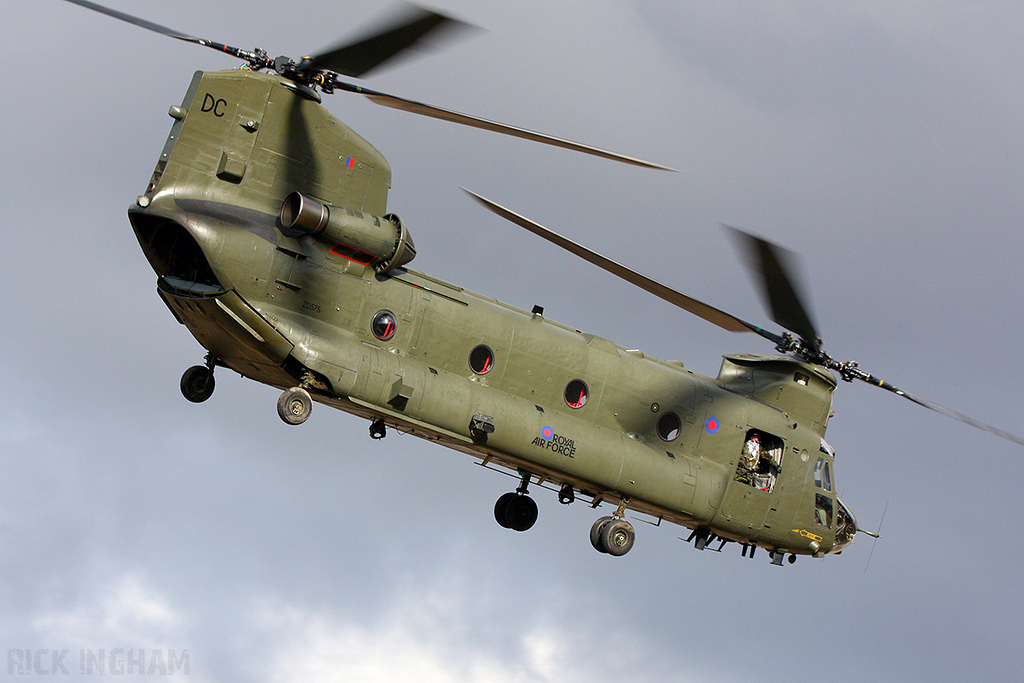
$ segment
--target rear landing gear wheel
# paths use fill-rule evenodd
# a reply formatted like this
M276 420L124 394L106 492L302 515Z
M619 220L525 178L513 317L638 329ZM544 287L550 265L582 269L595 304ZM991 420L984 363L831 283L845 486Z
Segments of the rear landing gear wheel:
M212 369L198 365L188 368L183 374L180 381L180 388L184 397L191 402L196 403L204 402L212 396L215 388L215 383Z
M622 518L611 522L603 527L601 534L601 542L608 554L615 556L620 556L626 554L633 546L635 539L635 532L631 524Z
M279 415L284 422L291 425L301 424L307 420L312 410L312 400L309 392L300 387L293 387L284 391L277 402L277 408Z

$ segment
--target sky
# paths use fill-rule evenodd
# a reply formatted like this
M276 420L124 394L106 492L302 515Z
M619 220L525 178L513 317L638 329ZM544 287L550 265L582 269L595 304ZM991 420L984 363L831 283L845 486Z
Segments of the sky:
M492 503L516 483L463 455L399 434L371 442L364 421L320 406L300 428L276 417L277 391L222 370L212 400L190 405L178 392L179 375L205 353L162 303L124 212L147 183L170 126L168 107L180 103L194 70L232 68L233 59L55 0L4 3L5 96L0 99L1 286L0 378L7 391L0 428L0 680L42 676L91 681L83 658L145 659L122 679L204 682L419 681L430 683L549 681L944 681L1017 679L1022 667L1022 448L862 384L839 386L827 438L836 450L836 488L865 529L883 528L880 542L860 535L843 555L773 567L764 553L749 561L733 543L720 554L685 545L683 528L637 523L637 545L621 559L597 554L587 538L598 512L538 491L539 521L525 534L497 527ZM395 111L340 93L325 105L382 151L394 170L388 210L401 214L419 248L414 268L528 310L539 303L548 317L713 377L725 352L772 352L763 340L713 328L487 213L458 188L474 190L683 292L756 323L769 321L721 223L743 227L802 254L806 284L828 352L919 395L1021 435L1022 258L1024 9L1014 2L703 2L602 0L499 3L439 0L434 6L486 30L368 80L369 87L634 155L676 168L678 174L645 170ZM383 2L108 1L109 5L193 35L294 56L322 50L371 26L392 6ZM157 655L174 674L148 673Z

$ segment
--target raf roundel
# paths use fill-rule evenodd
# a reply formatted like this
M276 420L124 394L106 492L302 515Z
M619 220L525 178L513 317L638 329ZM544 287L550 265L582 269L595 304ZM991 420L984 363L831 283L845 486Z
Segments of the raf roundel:
M708 417L705 423L705 429L708 433L713 434L717 433L719 427L719 423L716 417Z
M546 426L542 428L541 436L545 441L549 441L553 438L554 434L553 430L550 426Z

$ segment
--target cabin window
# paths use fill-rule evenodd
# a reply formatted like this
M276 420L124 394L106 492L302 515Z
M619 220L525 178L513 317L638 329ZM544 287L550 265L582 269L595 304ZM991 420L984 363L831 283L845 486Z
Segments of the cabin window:
M832 487L829 463L823 458L818 458L815 467L814 472L815 486L829 492L832 492Z
M760 490L771 492L781 471L782 459L784 451L784 442L779 437L757 430L752 429L747 433L736 469L735 480L749 485Z
M576 409L582 408L587 402L589 397L589 390L586 384L582 380L574 379L565 387L564 396L566 402L569 407Z
M390 340L395 334L397 327L397 322L395 316L391 311L386 310L382 310L374 315L371 324L371 330L374 336L383 341Z
M494 358L493 351L488 347L484 345L478 345L472 351L469 357L469 364L471 369L474 373L482 375L488 373L493 366Z
M681 419L674 413L670 412L662 415L658 420L657 425L657 431L660 438L666 441L673 441L679 436L681 428Z

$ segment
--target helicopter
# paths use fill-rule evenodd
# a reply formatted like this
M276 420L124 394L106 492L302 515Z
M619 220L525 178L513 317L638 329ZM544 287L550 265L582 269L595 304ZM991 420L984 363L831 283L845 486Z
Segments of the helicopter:
M196 38L83 0L68 1L165 35L222 51L246 62L239 70L196 73L180 106L171 107L172 129L145 191L129 210L129 221L156 275L158 295L207 351L206 363L186 369L179 386L186 399L199 404L212 396L218 366L282 390L277 413L289 425L303 424L318 402L369 420L370 437L382 439L390 428L445 445L519 477L519 486L497 499L493 516L501 527L526 532L539 516L529 488L552 488L562 503L610 504L615 511L594 521L589 537L596 551L621 556L634 547L635 531L626 511L685 526L696 549L739 543L744 557L763 547L775 566L801 555L840 554L862 529L837 493L834 449L824 440L837 379L863 381L1019 444L1023 439L908 393L826 353L792 277L787 253L760 237L732 232L757 263L773 320L787 332L776 334L664 286L476 193L469 193L487 209L690 313L732 332L753 332L775 345L776 354L726 355L717 378L708 377L547 319L539 306L527 312L408 268L417 251L405 222L386 208L391 169L377 149L324 109L321 94L349 91L386 106L654 169L666 167L605 150L408 100L340 80L360 77L427 37L459 25L455 20L427 10L361 40L300 61Z

